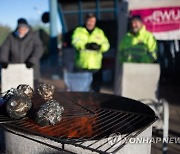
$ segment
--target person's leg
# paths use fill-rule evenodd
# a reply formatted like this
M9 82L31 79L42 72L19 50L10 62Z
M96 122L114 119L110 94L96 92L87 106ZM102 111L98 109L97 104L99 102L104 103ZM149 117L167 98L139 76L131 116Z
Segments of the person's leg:
M93 74L93 79L92 86L92 90L95 92L100 92L101 85L102 79L102 71L100 70L94 73Z

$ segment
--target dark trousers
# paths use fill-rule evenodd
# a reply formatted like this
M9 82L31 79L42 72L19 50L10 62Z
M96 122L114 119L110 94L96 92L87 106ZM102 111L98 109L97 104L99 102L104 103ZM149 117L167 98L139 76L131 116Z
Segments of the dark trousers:
M93 91L96 92L100 92L101 85L102 79L102 70L98 70L98 71L93 73L93 78L92 85L91 86Z

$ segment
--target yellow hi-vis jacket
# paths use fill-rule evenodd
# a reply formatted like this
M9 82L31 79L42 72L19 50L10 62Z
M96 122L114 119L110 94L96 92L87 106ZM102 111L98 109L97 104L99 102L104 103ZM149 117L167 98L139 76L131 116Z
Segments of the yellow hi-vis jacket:
M74 31L72 37L72 44L75 48L77 50L75 59L76 67L82 69L89 69L87 70L96 69L100 69L102 65L102 53L108 51L108 50L110 46L109 42L103 31L100 28L96 27L95 28L90 34L85 27L77 27ZM98 50L99 51L86 49L86 44L89 43L94 43L92 42L99 44L97 45L101 45L101 48Z
M119 50L118 57L121 63L122 62L126 62L145 63L151 63L157 60L157 52L156 54L157 48L157 44L153 34L146 30L145 26L143 26L138 33L139 34L134 35L131 33L127 33L125 37L124 37L119 45Z

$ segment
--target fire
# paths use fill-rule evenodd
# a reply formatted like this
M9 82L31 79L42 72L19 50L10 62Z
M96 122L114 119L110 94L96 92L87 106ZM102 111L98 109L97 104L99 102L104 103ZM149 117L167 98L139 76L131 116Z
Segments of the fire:
M81 117L64 117L59 123L55 125L51 125L43 127L40 126L35 123L35 121L31 120L30 119L26 121L27 122L21 125L24 128L26 128L34 132L37 132L43 135L58 137L67 138L81 138L81 137L85 138L89 138L93 136L93 134L97 129L95 124L96 120L96 117L94 116L85 116Z
M71 125L72 128L76 128L74 130L72 129L73 130L70 129L67 133L67 137L70 138L79 138L83 136L90 137L93 135L93 122L95 122L95 118L93 117L78 117L80 118L75 118Z

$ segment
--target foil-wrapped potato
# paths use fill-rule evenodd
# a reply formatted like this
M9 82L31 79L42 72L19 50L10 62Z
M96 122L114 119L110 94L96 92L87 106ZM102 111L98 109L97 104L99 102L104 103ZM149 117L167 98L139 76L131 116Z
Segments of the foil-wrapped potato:
M33 90L30 86L25 84L22 84L18 86L17 89L19 92L24 93L27 97L31 99L33 96Z
M6 103L6 110L9 116L15 119L19 119L26 116L27 113L30 109L32 105L31 99L33 95L33 90L29 85L21 84L16 88L12 88L6 92L6 93L3 98Z
M64 107L59 104L60 103L55 100L50 100L45 103L41 105L37 113L36 117L36 121L39 125L43 126L50 125L54 125L59 122L62 118L62 114L64 110Z
M3 97L4 100L7 101L13 96L16 95L21 95L25 97L28 96L27 97L31 99L33 95L33 89L28 85L24 84L20 84L17 88L12 88L6 92L4 96ZM27 95L25 96L23 95Z
M45 84L46 83L43 83L39 84L39 85L37 89L38 93L43 99L47 101L47 100L51 100L53 97L54 93L54 89L55 89L53 85Z
M11 88L11 89L7 91L3 97L4 101L7 102L12 96L17 94L17 89L13 88Z
M32 105L32 104L31 100L27 97L25 97L21 95L15 94L17 95L13 95L7 102L6 107L7 112L9 116L15 119L19 119L25 117L27 113L30 109Z

